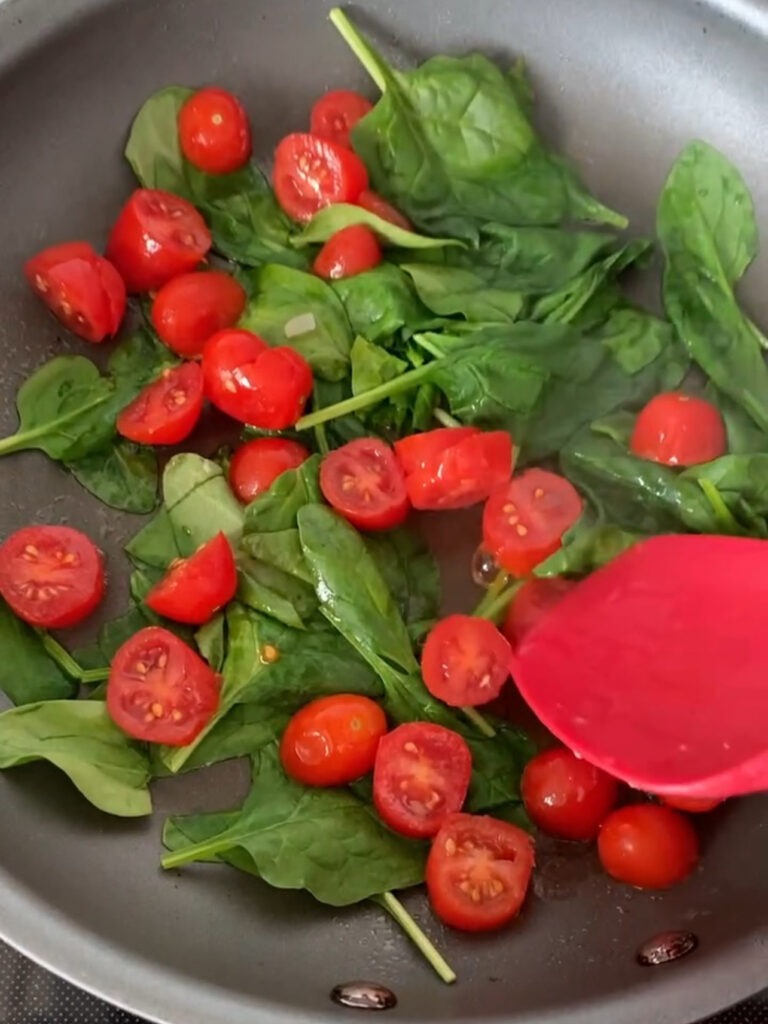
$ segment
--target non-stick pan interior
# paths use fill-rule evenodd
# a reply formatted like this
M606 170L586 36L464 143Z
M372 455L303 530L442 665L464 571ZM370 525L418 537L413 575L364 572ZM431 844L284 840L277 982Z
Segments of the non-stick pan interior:
M179 1024L260 1024L338 1018L328 996L333 984L362 977L390 985L400 999L392 1020L669 1022L683 1024L757 989L768 981L763 944L768 936L768 801L757 797L724 807L706 825L704 865L691 881L666 895L645 894L607 883L589 850L542 848L535 893L518 925L495 937L464 940L432 924L419 897L408 901L459 971L459 985L443 987L410 951L405 940L374 906L336 914L300 894L278 892L227 869L195 867L176 875L158 870L159 822L168 810L224 807L240 798L243 779L237 767L159 787L153 823L124 824L95 813L52 772L35 766L2 775L3 837L0 846L0 933L53 968L144 1015ZM13 394L24 377L45 358L70 346L27 292L20 274L22 259L46 243L83 236L98 246L132 180L120 156L129 120L145 96L166 83L222 82L245 98L259 150L266 158L280 135L304 127L311 98L332 86L369 87L326 19L326 0L6 0L0 4L0 203L3 255L0 265L0 429L14 429ZM768 5L763 0L705 3L683 0L413 0L368 1L354 8L364 26L402 61L433 52L479 48L504 60L522 53L531 66L542 127L577 161L594 192L629 214L638 233L652 227L654 203L667 168L684 141L701 136L724 150L739 166L753 192L764 234L768 235L768 132L764 129L768 84ZM41 456L31 454L0 462L0 535L31 521L69 522L90 532L108 551L114 580L121 580L120 544L136 524L105 510ZM634 958L639 943L671 927L692 930L701 940L696 954L660 969L641 968ZM475 540L468 523L457 552L457 520L430 530L438 549L451 554L445 577L453 607L472 596L459 593ZM757 321L768 325L768 263L764 257L751 273L744 297ZM120 606L120 586L115 585L110 614Z

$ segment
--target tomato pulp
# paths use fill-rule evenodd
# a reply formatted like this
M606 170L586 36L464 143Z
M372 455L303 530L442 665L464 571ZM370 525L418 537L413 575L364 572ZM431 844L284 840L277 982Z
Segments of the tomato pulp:
M489 702L498 696L508 676L511 650L509 643L492 622L468 615L455 614L442 619L428 634L421 656L421 667L425 684L432 695L450 706L476 706Z
M178 622L194 625L202 625L210 620L216 612L232 600L237 589L237 570L231 546L224 533L219 533L201 547L190 557L172 564L166 576L155 585L146 597L146 605L160 615Z
M392 451L386 443L376 438L360 438L332 451L324 458L320 472L320 485L322 493L331 506L358 529L375 531L390 529L401 525L407 516L409 508L403 475Z
M122 436L139 444L170 445L179 443L187 438L195 428L202 412L203 402L203 373L197 363L188 362L164 370L156 380L145 387L136 398L118 416L116 426Z

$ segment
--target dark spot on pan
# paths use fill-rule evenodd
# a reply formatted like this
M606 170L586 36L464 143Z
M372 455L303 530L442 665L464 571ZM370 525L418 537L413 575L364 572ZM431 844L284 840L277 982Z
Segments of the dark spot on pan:
M331 999L339 1005L348 1008L379 1011L391 1009L395 1007L397 1003L396 995L387 987L377 983L369 982L348 982L334 987L331 993Z
M663 932L646 941L638 950L637 959L642 966L656 966L677 960L693 952L698 946L698 938L694 933L681 930Z

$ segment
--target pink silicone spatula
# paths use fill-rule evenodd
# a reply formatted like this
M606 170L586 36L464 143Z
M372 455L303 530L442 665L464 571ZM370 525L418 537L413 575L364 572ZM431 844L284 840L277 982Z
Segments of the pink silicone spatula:
M513 655L512 674L525 700L550 731L578 754L634 787L655 793L722 798L768 788L768 541L718 536L670 535L642 542L579 584L521 640Z

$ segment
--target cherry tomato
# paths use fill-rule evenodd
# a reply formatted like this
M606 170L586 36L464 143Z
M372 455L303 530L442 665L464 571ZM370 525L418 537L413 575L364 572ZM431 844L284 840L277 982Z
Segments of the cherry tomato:
M157 293L154 299L151 312L152 323L159 337L173 351L182 357L193 358L201 355L205 343L215 332L236 324L246 305L246 290L229 274L214 269L180 275L167 282Z
M35 292L61 323L78 336L90 342L98 343L117 332L124 316L126 305L126 290L123 281L115 267L85 242L76 241L49 247L28 260L24 268L25 276Z
M171 368L166 368L156 380L145 387L136 398L119 414L116 424L118 432L124 437L139 444L170 445L179 443L189 436L199 421L203 405L203 375L198 363L187 362Z
M723 799L717 798L671 797L666 796L662 798L664 804L676 810L691 814L706 813L710 812L723 803Z
M505 925L517 916L525 899L534 865L534 852L531 837L520 828L489 816L478 816L462 813L448 817L433 841L426 865L426 882L429 899L435 914L450 927L470 932L495 930Z
M448 816L460 810L465 800L470 780L472 766L470 748L458 733L433 723L417 722L400 725L380 739L374 768L373 793L375 807L385 824L397 832L410 837L426 838L434 835Z
M28 526L15 532L0 545L0 594L18 617L33 626L51 629L68 628L80 622L93 612L102 599L105 588L104 564L102 554L85 534L68 526Z
M370 772L373 768L380 739L387 731L386 715L372 699L356 695L340 694L317 699L306 705L291 718L281 740L280 755L284 769L289 776L309 786L337 786L346 784Z
M190 647L166 629L153 626L142 629L123 644L113 658L107 686L107 710L116 725L129 735L139 740L183 747L192 742L210 721L218 708L221 683L217 675Z
M492 622L468 615L454 614L441 620L428 634L421 656L421 665L424 682L431 694L450 706L475 706L487 703L497 697L509 675L510 645Z
M203 351L203 369L205 392L210 401L226 414L241 422L264 429L279 430L292 426L300 417L313 388L312 372L305 359L289 347L270 348L260 337L246 330L228 329L215 333L207 342Z
M423 510L442 510L468 507L486 499L509 480L513 465L513 444L509 434L503 431L483 432L471 426L438 429L410 436L394 443L395 452L406 475L406 488L412 507Z
M200 213L186 200L161 190L139 189L134 191L122 209L109 237L107 255L121 275L129 292L144 292L158 289L173 277L195 269L210 249L211 235Z
M563 534L574 525L582 513L583 501L568 479L551 472L535 468L527 470L492 495L485 506L483 518L483 543L502 567L515 576L526 576L541 562L560 548Z
M357 275L374 268L382 261L382 251L376 236L371 229L363 225L351 225L335 233L323 246L313 264L313 270L317 275L326 279L335 280Z
M544 751L527 763L522 776L521 792L526 811L531 819L543 832L559 838L578 841L589 841L596 838L601 823L618 801L619 787L616 780L598 768L579 758L564 747Z
M699 857L699 844L693 827L685 817L665 806L648 803L627 806L612 812L602 823L598 838L598 854L604 870L615 879L640 888L659 889L670 887L688 876L697 864Z
M160 615L175 621L192 625L202 625L209 621L215 613L233 598L237 589L237 570L231 546L225 535L221 532L200 547L191 557L174 562L165 576L154 586L145 599L147 606Z
M209 174L226 174L236 171L246 164L251 155L252 147L251 130L247 115L241 103L233 94L222 88L205 87L192 94L183 104L178 118L179 142L183 155L196 167Z
M544 579L534 578L525 582L515 596L506 613L502 631L513 646L519 643L527 633L537 625L562 599L566 594L576 586L576 581L557 577Z
M309 221L321 208L334 203L355 203L368 184L368 175L364 164L354 152L329 140L306 134L295 133L281 140L275 152L273 182L278 202L288 216L298 221Z
M376 438L362 438L350 442L326 455L322 463L320 473L320 489L331 506L358 529L375 531L391 529L402 524L409 510L403 475L392 450L386 443Z
M234 454L231 460L229 470L230 485L240 501L246 504L270 488L274 481L287 470L297 468L310 456L309 451L297 442L283 438L259 438L241 445Z
M407 231L413 231L413 226L406 216L376 192L366 188L360 195L357 201L358 205L395 226Z
M712 461L727 452L727 440L725 426L719 410L708 401L678 392L657 394L638 414L630 442L631 451L641 458L673 466L688 466Z
M313 135L328 139L341 146L351 147L350 134L354 125L373 109L373 104L363 96L356 92L344 90L335 90L327 93L317 100L312 109L310 119L310 130Z

